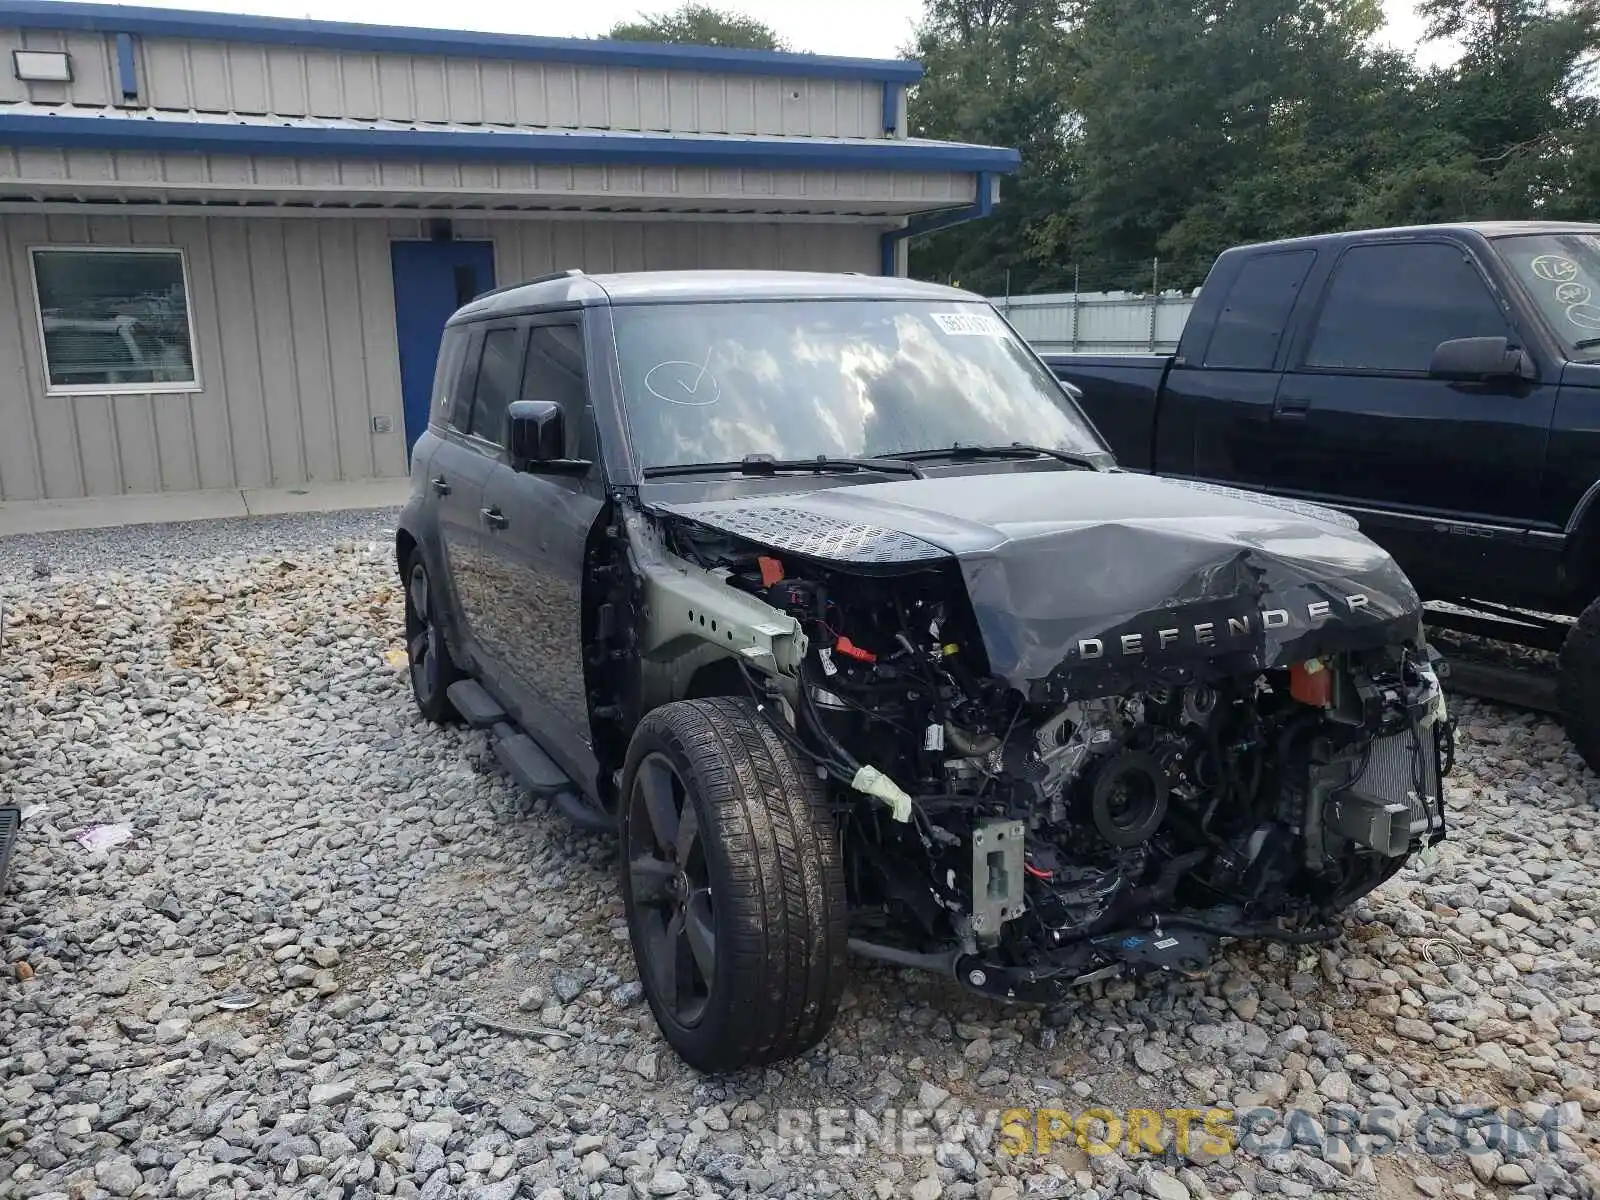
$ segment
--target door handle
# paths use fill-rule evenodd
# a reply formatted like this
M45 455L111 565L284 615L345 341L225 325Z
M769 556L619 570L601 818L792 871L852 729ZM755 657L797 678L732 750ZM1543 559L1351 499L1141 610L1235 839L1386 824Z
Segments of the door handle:
M441 496L450 495L451 489L444 476L440 475L432 478L430 482L434 492Z
M1311 404L1309 399L1301 397L1280 398L1275 402L1274 416L1287 419L1303 419L1308 416Z
M497 506L480 509L480 514L485 523L494 529L505 529L509 524L508 519Z

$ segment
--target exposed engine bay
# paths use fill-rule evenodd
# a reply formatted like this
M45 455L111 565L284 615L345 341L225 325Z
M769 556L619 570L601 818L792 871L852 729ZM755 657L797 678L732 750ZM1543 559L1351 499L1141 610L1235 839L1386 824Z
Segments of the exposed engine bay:
M1450 771L1454 738L1437 674L1414 613L1368 590L1305 579L1300 605L1324 624L1295 619L1288 589L1256 582L1248 601L1198 593L1155 613L1101 621L1093 637L1075 626L1042 658L1037 626L980 617L981 592L951 556L862 567L755 541L713 521L639 518L663 563L677 563L789 622L784 655L745 650L738 670L767 717L831 782L850 886L852 949L882 960L949 971L969 987L1001 998L1050 999L1065 987L1115 973L1202 968L1221 936L1312 942L1333 936L1329 920L1446 833L1442 778ZM1022 659L1061 662L1026 679L996 670L995 658ZM1249 554L1233 548L1208 578L1240 576ZM1365 627L1339 621L1341 607L1359 617L1383 607Z

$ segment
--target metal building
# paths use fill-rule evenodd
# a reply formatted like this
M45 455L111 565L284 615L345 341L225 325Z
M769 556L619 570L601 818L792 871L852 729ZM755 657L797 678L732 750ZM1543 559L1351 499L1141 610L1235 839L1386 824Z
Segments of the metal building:
M441 324L460 303L486 289L573 265L591 271L700 267L808 268L903 274L908 234L987 214L1019 156L1010 149L922 141L906 136L905 91L921 74L916 63L408 29L39 0L0 0L0 501L302 485L401 476L422 423Z

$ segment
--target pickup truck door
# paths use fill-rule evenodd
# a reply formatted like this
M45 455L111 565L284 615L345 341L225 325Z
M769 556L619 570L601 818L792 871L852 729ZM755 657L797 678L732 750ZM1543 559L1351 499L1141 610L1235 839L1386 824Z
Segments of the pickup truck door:
M1200 345L1187 335L1161 387L1154 456L1161 472L1267 490L1288 490L1295 484L1287 468L1299 430L1274 421L1274 405L1280 385L1290 327L1308 277L1319 255L1312 249L1293 249L1247 256L1229 278L1206 282L1226 289L1208 335Z
M1559 380L1456 383L1429 377L1429 363L1439 342L1457 338L1501 335L1522 346L1505 300L1467 248L1453 241L1424 239L1353 244L1335 262L1319 304L1299 326L1274 402L1273 423L1286 435L1273 440L1281 453L1272 490L1328 502L1357 515L1365 532L1394 553L1426 596L1470 595L1487 581L1486 572L1518 574L1520 558L1507 547L1545 553L1527 531L1538 524L1541 479Z
M603 473L598 463L583 475L514 470L502 456L491 473L484 492L484 517L491 525L490 552L495 560L495 622L509 672L517 692L523 725L573 778L583 780L594 771L582 642L583 577L588 536L604 505ZM563 408L569 457L597 462L597 444L588 404L581 328L572 317L536 318L526 332L526 357L516 398L553 401Z

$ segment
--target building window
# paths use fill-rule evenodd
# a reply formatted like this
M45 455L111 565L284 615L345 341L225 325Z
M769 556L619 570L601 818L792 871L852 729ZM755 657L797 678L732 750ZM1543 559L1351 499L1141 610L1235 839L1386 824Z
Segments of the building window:
M184 254L180 249L39 247L31 251L41 335L49 392L111 394L199 390Z

